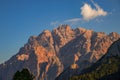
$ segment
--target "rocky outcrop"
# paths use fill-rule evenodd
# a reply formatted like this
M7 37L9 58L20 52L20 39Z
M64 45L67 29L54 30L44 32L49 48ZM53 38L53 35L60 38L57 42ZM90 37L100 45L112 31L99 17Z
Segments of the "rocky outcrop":
M0 65L0 80L12 80L12 78L14 74L17 70L21 70L24 68L28 68L35 77L36 80L53 80L63 72L63 70L67 69L69 67L68 71L70 68L71 70L71 72L76 69L79 68L80 71L86 67L90 65L95 62L105 54L109 46L120 37L120 35L116 33L113 32L108 35L102 32L96 32L92 30L87 30L83 28L81 28L71 29L70 26L66 25L62 25L52 31L47 30L43 31L40 35L36 36L31 36L26 44L21 48L17 54L12 57L7 61L4 63Z

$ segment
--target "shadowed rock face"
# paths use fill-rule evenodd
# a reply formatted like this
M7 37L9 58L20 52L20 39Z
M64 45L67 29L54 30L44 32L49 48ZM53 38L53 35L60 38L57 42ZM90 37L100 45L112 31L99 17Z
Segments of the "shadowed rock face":
M97 61L101 56L105 54L109 46L120 37L119 34L113 32L108 35L102 32L96 32L92 30L87 30L83 28L81 28L71 29L70 26L66 25L62 25L52 31L47 30L43 31L40 35L36 36L31 36L26 44L21 48L17 54L12 57L7 61L4 63L0 65L0 80L12 80L12 78L14 74L17 70L21 70L24 68L28 68L31 72L31 73L35 75L36 80L53 80L64 70L68 67L69 67L69 65L71 70L79 68L81 70L93 63Z
M58 75L60 76L55 79L58 80L120 80L120 39L118 39L118 40L112 43L108 49L105 55L104 55L95 63L89 67L85 69L84 69L80 72L77 70L75 70L68 68L61 73L61 75ZM71 73L72 75L72 77L67 74L70 74ZM75 73L79 73L80 74L75 74ZM68 77L63 77L63 76L67 76ZM70 73L67 73L68 72ZM91 77L88 77L89 76Z

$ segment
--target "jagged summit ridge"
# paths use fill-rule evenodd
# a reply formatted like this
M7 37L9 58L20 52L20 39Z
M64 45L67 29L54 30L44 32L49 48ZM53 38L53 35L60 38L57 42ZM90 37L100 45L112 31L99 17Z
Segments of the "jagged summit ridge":
M21 70L23 68L27 68L37 77L34 79L39 80L53 80L64 70L68 67L71 66L71 68L80 68L80 70L88 66L94 62L96 62L101 56L105 54L110 44L111 44L120 37L120 35L114 32L108 35L102 32L96 32L92 30L88 30L83 28L79 28L73 29L68 25L60 25L59 27L51 31L47 30L45 30L40 34L37 36L31 36L28 40L28 41L19 51L19 52L10 59L3 64L5 65L0 65L0 80L11 80L13 75L17 70ZM87 61L87 65L86 63ZM6 73L6 77L5 75Z

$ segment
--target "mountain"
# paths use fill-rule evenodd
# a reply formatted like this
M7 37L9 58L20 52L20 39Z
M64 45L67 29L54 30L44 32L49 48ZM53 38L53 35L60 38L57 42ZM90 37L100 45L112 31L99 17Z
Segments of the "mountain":
M115 41L110 47L107 52L103 57L90 67L82 71L82 72L79 76L75 76L71 77L71 79L69 80L120 80L120 38L119 40Z
M23 68L27 68L35 77L36 80L53 80L58 76L65 70L68 73L70 67L71 71L70 76L73 76L72 71L76 70L80 71L94 63L98 60L106 53L109 46L115 41L120 38L120 35L114 32L113 32L109 34L108 35L103 32L96 32L92 30L89 30L82 28L71 29L71 27L67 25L60 25L59 27L51 31L47 30L45 30L40 34L37 36L32 36L29 38L27 43L22 47L20 49L17 54L16 54L13 56L7 61L6 62L1 64L0 67L0 80L12 80L14 73L23 69ZM68 74L64 73L67 75L70 75Z

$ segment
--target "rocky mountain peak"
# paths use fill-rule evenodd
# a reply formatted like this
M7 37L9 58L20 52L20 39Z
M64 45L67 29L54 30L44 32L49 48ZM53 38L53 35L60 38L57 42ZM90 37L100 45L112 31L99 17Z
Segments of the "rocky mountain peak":
M117 37L119 34L115 32L112 32L108 35L110 36Z
M103 56L106 52L109 46L115 41L120 38L120 35L116 33L112 33L108 35L102 32L96 32L92 30L88 30L83 28L79 28L73 29L68 25L60 25L59 27L51 31L47 30L45 30L37 36L31 36L28 41L19 51L16 55L10 58L4 65L0 65L0 80L12 80L12 77L14 73L18 70L20 70L23 68L27 68L36 76L36 80L54 80L62 71L66 69L70 66L70 68L74 69L74 70L79 68L81 70L95 62Z
M119 34L115 32L111 32L109 35L109 36L112 41L115 41L115 37L119 37Z
M75 37L75 31L74 33L73 29L69 28L71 27L67 25L60 25L60 26L52 31L53 36L55 41L55 44L58 46L55 46L59 48L63 46Z
M35 36L31 36L28 40L28 42L32 42L36 40L34 39L38 38Z
M81 34L85 32L87 30L84 28L76 28L75 31L79 34Z
M71 30L71 27L68 25L60 25L57 29L62 31L63 30L67 31Z
M51 35L51 31L48 30L44 30L41 34L46 37L52 36Z

